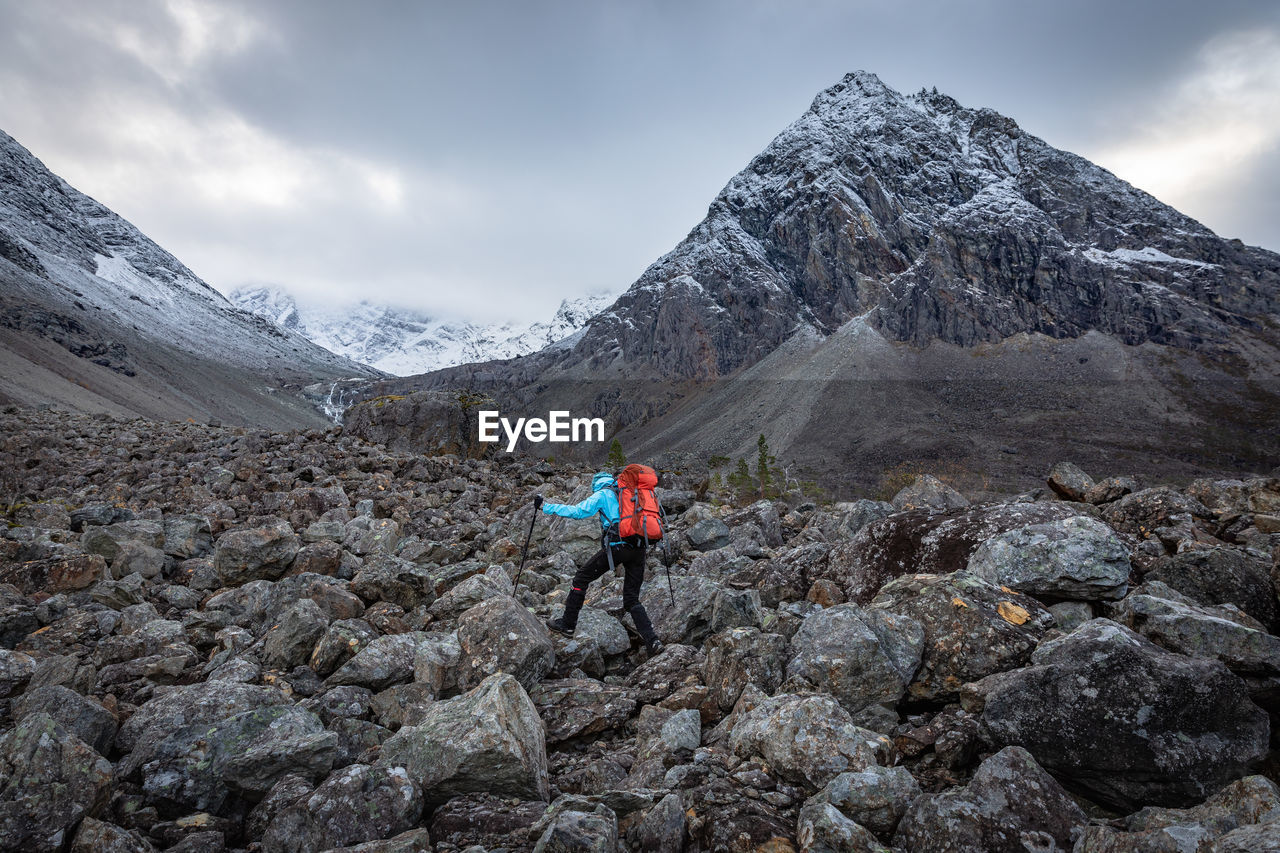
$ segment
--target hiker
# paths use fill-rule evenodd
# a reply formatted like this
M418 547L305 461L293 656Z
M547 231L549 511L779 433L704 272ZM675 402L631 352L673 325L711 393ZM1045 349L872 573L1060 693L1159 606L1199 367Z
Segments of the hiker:
M602 548L577 571L572 580L572 588L566 600L563 614L547 623L551 629L568 636L573 636L588 585L618 563L624 566L623 607L630 615L650 654L655 656L663 647L640 600L640 592L644 577L646 557L646 538L638 535L620 536L620 513L615 478L607 472L598 472L592 478L593 494L577 505L570 505L542 502L541 506L543 513L582 520L598 513L603 532Z

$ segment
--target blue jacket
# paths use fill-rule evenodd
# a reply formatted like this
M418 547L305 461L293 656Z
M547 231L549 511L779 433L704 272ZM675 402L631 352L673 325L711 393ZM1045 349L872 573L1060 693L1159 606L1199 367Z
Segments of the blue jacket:
M594 492L589 497L576 505L572 505L543 502L542 507L543 513L574 519L584 519L597 514L603 531L607 531L619 522L620 516L617 497L614 489L615 481L613 477L604 472L599 472L593 478L592 484ZM618 540L610 544L617 544Z

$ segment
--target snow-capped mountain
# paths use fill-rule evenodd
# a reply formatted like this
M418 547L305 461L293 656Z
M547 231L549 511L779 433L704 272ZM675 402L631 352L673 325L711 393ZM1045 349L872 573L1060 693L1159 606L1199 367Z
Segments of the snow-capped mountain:
M511 358L526 355L570 336L613 300L613 296L595 295L564 301L549 322L482 324L443 320L413 311L362 302L337 309L298 304L294 297L278 289L258 286L238 289L230 295L234 305L271 321L282 328L302 335L323 348L394 375L412 375L465 363Z
M0 363L0 400L55 404L81 410L162 418L215 417L234 423L284 426L323 423L320 414L301 398L301 386L325 379L377 375L372 371L237 308L130 223L67 184L6 133L0 132Z
M931 460L1003 477L1040 476L1063 453L1113 470L1115 458L1136 458L1145 468L1179 473L1274 466L1280 444L1280 255L1222 237L1099 166L1048 144L993 110L967 108L935 90L904 96L868 72L856 72L826 90L716 195L704 220L571 340L512 363L465 365L417 378L371 382L367 395L447 388L481 390L532 412L564 407L605 416L630 452L750 455L762 431L777 455L811 465L821 479L872 486L894 465L927 467Z

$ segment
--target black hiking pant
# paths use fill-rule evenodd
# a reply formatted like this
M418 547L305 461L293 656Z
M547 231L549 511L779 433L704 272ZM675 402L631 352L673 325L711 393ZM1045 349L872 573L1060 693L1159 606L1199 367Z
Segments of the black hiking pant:
M611 546L613 564L624 566L623 607L630 614L638 632L646 642L652 641L656 635L646 610L640 602L640 592L644 580L646 549L642 541L625 541ZM589 584L603 575L609 568L609 555L603 547L577 571L572 580L572 588L566 600L563 618L566 628L571 629L575 627Z

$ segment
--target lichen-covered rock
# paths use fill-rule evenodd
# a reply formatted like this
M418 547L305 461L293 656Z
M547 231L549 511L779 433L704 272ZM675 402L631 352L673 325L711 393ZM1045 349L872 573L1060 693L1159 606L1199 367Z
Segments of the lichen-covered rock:
M740 757L760 756L783 777L810 790L817 790L842 772L864 769L891 751L891 744L882 736L854 725L847 711L829 696L784 694L767 699L737 718L730 736L730 749Z
M312 792L281 811L270 823L261 841L265 853L307 853L388 838L410 829L421 817L424 805L422 791L402 766L385 767L354 764L335 772Z
M732 628L710 637L704 645L706 657L703 667L703 681L710 689L712 698L725 712L733 707L746 684L755 684L767 693L772 693L784 681L787 652L787 639L781 635L761 632L758 628Z
M1216 660L1190 658L1165 650L1110 620L1095 619L1062 638L1042 643L1025 669L993 675L978 684L985 697L981 719L994 743L1024 746L1045 768L1089 792L1095 800L1129 809L1145 804L1181 806L1200 799L1244 774L1266 755L1270 729L1266 713L1250 701L1244 683Z
M963 571L947 575L908 575L886 583L869 608L911 618L923 628L923 650L920 665L906 690L913 698L933 700L957 696L963 683L1025 664L1044 632L1054 625L1052 615L1036 600L998 587Z
M1233 671L1242 674L1280 675L1280 638L1267 633L1261 625L1233 608L1206 606L1183 603L1152 594L1143 594L1140 588L1110 608L1111 618L1165 648L1191 656L1217 658Z
M501 672L513 675L527 691L555 666L555 648L547 629L525 606L509 596L497 596L479 604L459 616L457 635L461 653L458 665L458 685L465 689L475 686L491 675Z
M545 725L547 744L551 745L575 738L621 728L631 716L636 706L636 689L606 685L591 679L561 679L544 681L534 686L528 693Z
M634 669L626 678L626 684L638 691L637 700L641 705L656 704L678 690L700 683L705 657L700 648L688 645L670 644L660 654L646 661Z
M171 733L149 750L150 759L142 766L144 791L152 802L218 813L232 793L240 792L257 800L281 778L292 773L317 780L327 774L334 763L339 737L326 730L317 715L293 705L254 709L214 723L189 725Z
M26 687L36 671L36 660L29 655L5 648L0 648L0 701L21 693Z
M597 804L589 811L572 808L564 808L556 811L534 846L533 853L615 853L618 845L618 823L616 815L605 806Z
M118 775L127 776L150 760L152 750L172 733L185 727L216 723L247 711L286 704L289 699L279 690L247 684L211 681L203 683L159 689L153 698L141 706L120 728L116 736L116 748L128 754L117 769Z
M882 840L889 840L903 815L921 792L920 785L905 767L884 767L874 763L860 770L841 773L826 784L824 788L808 800L808 804L818 803L829 804L850 820L870 830Z
M62 727L46 713L38 712L26 717L0 738L0 849L36 853L54 853L63 849L68 840L68 834L80 819L100 808L107 797L112 776L111 764L80 739Z
M1080 515L1079 508L1058 502L979 505L942 512L911 510L896 513L866 526L850 541L833 547L822 576L839 583L845 590L848 600L865 606L887 581L904 574L945 574L965 568L973 552L981 543L1003 532L1025 526Z
M718 518L711 517L702 519L689 527L686 533L690 546L696 551L709 551L724 547L730 543L731 528Z
M69 849L69 853L154 853L155 847L136 831L129 831L110 823L86 817L80 823Z
M985 541L971 555L967 567L969 572L996 585L1002 585L1039 598L1085 600L1122 598L1126 590L1130 569L1128 550L1112 530L1091 516L1076 517L1029 525L1004 532Z
M115 716L99 702L81 695L63 685L55 684L29 690L14 703L12 715L16 722L34 713L46 713L59 724L89 745L99 754L107 755L117 731L117 721Z
M890 502L896 510L926 509L933 510L950 510L969 506L969 501L953 488L947 485L931 474L923 474L916 477L913 482L899 491Z
M405 767L431 803L438 803L460 794L482 791L508 796L548 800L549 786L544 726L532 701L514 677L504 673L491 676L468 693L431 705L420 725L404 728L383 744L377 765L383 767Z
M307 598L298 601L281 616L279 623L267 633L264 643L262 661L265 666L277 669L286 670L307 663L310 659L317 643L325 635L329 620L314 600Z
M409 611L421 605L429 606L435 602L436 598L434 581L428 568L398 557L381 554L367 558L360 570L351 581L351 590L369 604L385 601L394 603Z
M1098 482L1084 493L1084 501L1091 504L1098 505L1109 503L1139 490L1139 484L1132 477L1108 477Z
M659 638L665 643L700 644L710 632L709 623L716 595L723 587L707 578L672 576L670 590L666 583L647 583L642 589L641 599L650 617Z
M218 538L214 553L214 566L225 586L237 586L251 580L275 580L285 572L302 544L289 524L281 521L267 526L227 532Z
M916 619L883 610L865 609L854 604L842 604L813 613L806 617L790 642L791 656L786 666L786 674L803 678L836 698L846 710L854 713L872 704L892 705L902 697L919 667L925 640L925 631Z
M678 794L670 793L663 797L658 803L648 810L633 831L632 835L642 850L683 850L687 828L686 815Z
M852 820L828 803L811 801L800 809L797 825L797 837L800 853L890 853L889 848L880 843L872 833Z
M1216 840L1240 828L1280 821L1280 788L1263 776L1249 776L1228 785L1201 804L1185 809L1146 807L1123 819L1123 829L1112 826L1088 826L1077 844L1074 853L1161 853L1188 849L1217 851L1231 848L1229 844L1220 846L1213 844ZM1236 849L1262 851L1276 848L1261 845Z
M1212 605L1230 604L1238 607L1271 630L1280 627L1280 610L1265 561L1231 548L1215 547L1188 551L1163 558L1144 576L1144 581L1160 581L1201 604Z
M893 838L896 849L962 853L979 850L994 853L1024 853L1028 850L1069 850L1087 818L1083 811L1050 774L1040 767L1026 750L1010 745L982 763L967 786L962 789L917 797L903 817Z
M425 637L419 632L376 637L328 677L325 682L330 685L359 685L378 691L395 684L412 680L418 646Z
M379 635L366 621L359 619L344 619L331 622L314 647L308 662L309 667L321 678L329 676L337 669L373 642Z
M1047 484L1056 495L1064 500L1079 502L1085 501L1087 493L1095 486L1095 481L1076 465L1070 462L1064 461L1054 465L1047 478Z
M849 540L868 524L892 514L896 510L890 502L861 499L853 502L840 502L833 505L828 513L822 513L809 522L811 526L817 526L827 540L831 542Z

